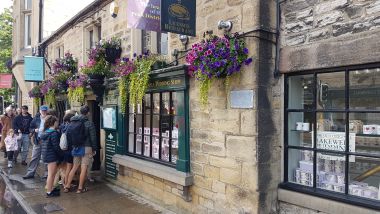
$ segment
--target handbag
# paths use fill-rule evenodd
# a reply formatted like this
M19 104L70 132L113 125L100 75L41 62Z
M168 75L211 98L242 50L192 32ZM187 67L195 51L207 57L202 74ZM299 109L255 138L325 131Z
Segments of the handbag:
M65 150L64 151L68 149L67 138L66 133L63 133L60 138L60 145L59 143L61 150Z
M73 155L71 156L78 157L83 157L85 154L85 147L74 147L72 150L71 154Z

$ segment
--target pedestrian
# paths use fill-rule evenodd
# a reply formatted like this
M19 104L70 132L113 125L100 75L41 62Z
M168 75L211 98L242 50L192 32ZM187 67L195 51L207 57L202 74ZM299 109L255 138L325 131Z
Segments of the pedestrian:
M13 122L13 129L14 129L16 133L20 133L21 137L20 144L18 149L19 150L15 152L15 162L17 162L17 159L19 151L21 152L21 164L23 165L27 165L26 160L28 154L30 142L30 125L33 119L29 113L28 110L28 106L24 105L21 109L21 114L15 117L14 121Z
M14 127L12 127L13 123L14 115L13 110L11 106L8 106L5 110L5 114L0 117L0 122L3 127L2 130L2 136L3 136L0 143L0 148L3 152L4 150L4 157L6 158L7 156L4 139L5 141L5 136L7 136L8 131Z
M93 122L89 121L88 117L89 111L89 107L86 105L81 107L80 111L80 115L75 116L71 118L71 122L67 130L67 140L73 147L72 153L73 157L73 167L70 172L67 184L64 188L64 192L69 192L70 190L72 180L80 165L81 169L78 188L76 193L83 193L89 190L85 187L84 188L84 183L86 180L88 165L90 164L93 157L96 153L97 148L95 127Z
M61 165L61 171L62 169L61 177L63 178L62 181L63 186L67 186L65 185L69 182L68 181L69 174L73 166L73 157L71 153L72 147L72 145L68 144L67 145L67 149L63 151L64 155L63 162ZM67 134L67 129L70 123L71 118L75 116L75 112L73 111L66 111L66 113L64 117L63 118L63 122L60 127L60 131L62 135L62 136Z
M15 115L16 116L23 114L22 113L22 109L20 108L16 108ZM17 132L16 131L16 133L17 133Z
M58 165L62 162L63 156L62 150L60 148L60 133L57 131L59 122L55 116L49 115L45 118L44 127L44 131L41 135L42 145L43 161L48 164L48 176L46 182L46 193L47 197L58 196L61 194L58 188L53 188L54 184L54 180L56 176L57 170Z
M21 135L16 135L13 129L9 129L7 135L7 136L4 141L5 141L6 148L8 160L8 168L12 168L13 167L14 157L13 159L15 151L19 150L18 149L18 144L17 142L20 138L21 140Z
M42 152L41 151L41 141L40 137L43 131L44 127L44 122L47 115L48 107L44 105L40 107L40 112L35 117L32 121L30 125L30 130L32 131L33 135L33 139L34 143L33 144L32 157L30 162L25 176L23 176L23 179L29 179L34 178L35 173L38 167L41 157ZM48 165L44 164L44 168L45 170L44 174L42 178L46 178L47 176L47 166Z

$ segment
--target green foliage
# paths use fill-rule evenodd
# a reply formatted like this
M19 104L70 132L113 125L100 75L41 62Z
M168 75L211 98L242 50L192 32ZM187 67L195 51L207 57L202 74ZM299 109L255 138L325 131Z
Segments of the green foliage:
M81 68L81 72L84 74L89 75L103 75L107 77L112 77L114 73L112 72L111 71L111 66L109 63L108 64L104 58L99 58L98 61L93 61L95 60L89 61L87 65Z
M0 73L8 73L10 72L7 67L6 65L7 61L11 59L12 55L12 36L13 20L11 10L6 8L3 13L0 14ZM7 102L11 102L11 97L14 93L14 89L12 88L10 89L0 89L0 95L4 97L4 101Z
M149 81L149 74L151 70L151 67L156 61L155 57L151 56L147 56L147 57L142 58L135 61L136 69L136 71L131 73L130 76L130 83L129 87L130 99L131 104L135 105L133 104L141 103L147 89Z
M52 108L55 108L56 102L56 94L54 89L50 90L45 94L45 100L47 105Z
M118 84L120 99L121 97L121 104L120 106L122 114L125 114L126 110L127 100L127 85L128 77L126 76L121 76Z
M68 98L70 102L71 103L75 102L84 103L85 95L85 88L82 86L74 88L69 88L68 91Z
M38 97L34 97L33 100L35 106L39 106L40 104L41 99Z

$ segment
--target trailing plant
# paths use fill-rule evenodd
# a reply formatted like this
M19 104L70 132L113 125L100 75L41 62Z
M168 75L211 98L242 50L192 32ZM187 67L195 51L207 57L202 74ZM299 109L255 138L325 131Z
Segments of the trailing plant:
M54 89L50 89L45 95L45 100L46 104L50 107L53 107L54 108L56 104L56 90Z
M113 71L117 77L119 77L118 87L121 100L121 112L124 114L126 110L127 100L127 86L128 78L131 73L135 71L135 66L134 61L133 61L128 58L123 58L121 59L116 61L116 64L113 70Z
M112 76L113 74L114 73L110 72L111 68L110 64L106 62L105 57L105 51L103 47L102 46L98 44L87 52L89 60L88 61L86 65L81 66L80 71L82 73L88 75L100 75L108 77Z
M41 92L41 86L39 85L37 85L33 87L28 93L29 97L34 99L33 100L34 103L37 107L40 103L41 97L43 96Z
M134 105L138 103L140 104L146 92L148 86L149 80L149 75L151 70L151 66L156 62L156 57L151 55L150 56L148 52L142 56L143 55L141 55L134 60L134 62L136 70L130 74L129 81L129 87L130 103Z
M87 84L87 77L84 75L77 75L79 76L74 76L69 79L68 82L69 87L68 92L68 98L70 102L71 103L76 102L83 103L85 98L85 88Z
M208 102L208 93L213 79L226 78L226 84L228 87L230 78L234 74L240 72L243 65L249 65L253 59L248 57L248 50L244 41L237 33L233 35L225 35L222 37L211 35L206 39L204 39L200 42L192 45L191 49L186 56L186 61L189 65L189 74L195 77L200 83L200 101L202 106L206 106Z

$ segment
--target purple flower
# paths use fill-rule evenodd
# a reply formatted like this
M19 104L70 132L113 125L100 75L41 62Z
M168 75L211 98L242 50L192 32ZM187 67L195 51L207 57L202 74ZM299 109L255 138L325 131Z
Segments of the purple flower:
M221 65L222 64L218 61L217 60L214 64L214 66L219 68Z
M246 64L244 65L250 65L248 64L252 63L253 59L251 58L247 58L249 59L246 59L244 63Z
M244 48L243 51L245 54L248 54L249 50L246 48Z

